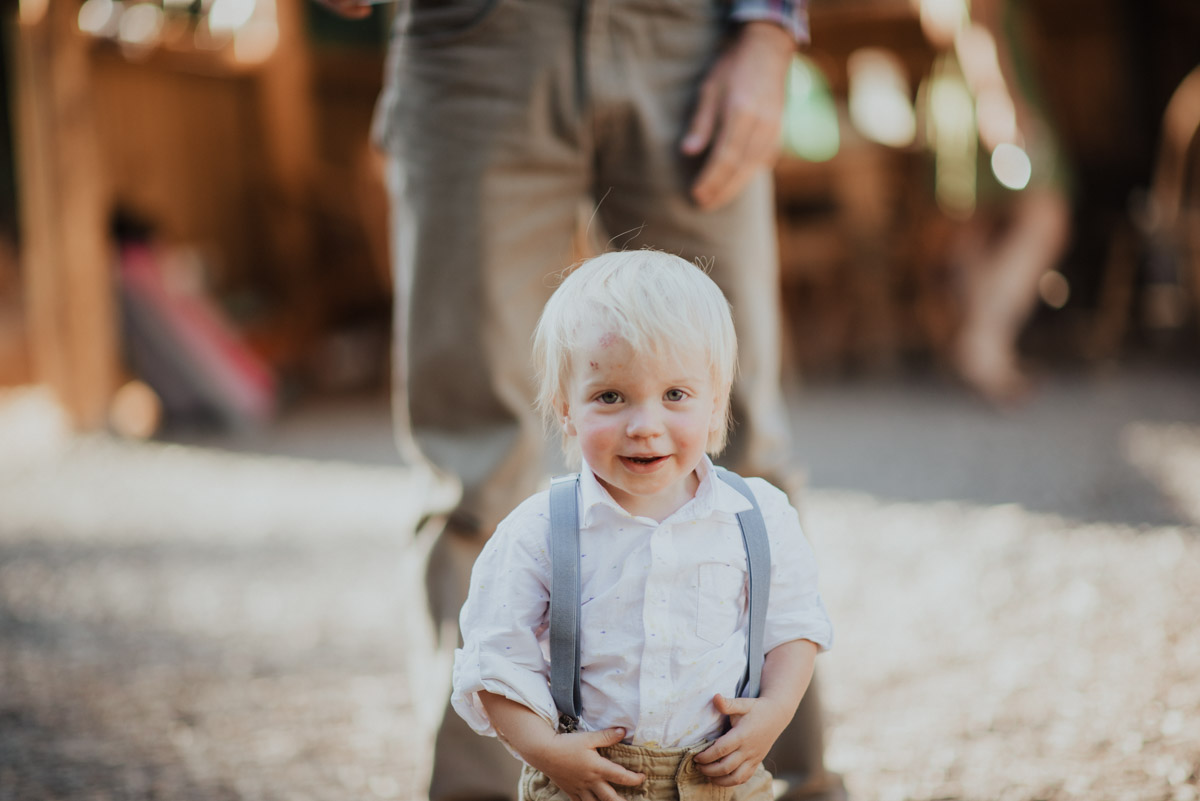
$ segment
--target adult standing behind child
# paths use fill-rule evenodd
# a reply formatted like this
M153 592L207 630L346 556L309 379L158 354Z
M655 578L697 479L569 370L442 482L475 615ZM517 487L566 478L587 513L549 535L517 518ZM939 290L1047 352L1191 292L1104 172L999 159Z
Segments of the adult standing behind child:
M479 550L503 517L543 482L548 468L528 357L529 336L552 287L548 277L571 260L581 201L596 205L594 224L618 246L650 246L712 264L712 276L732 303L742 353L732 401L736 425L724 461L744 475L769 476L782 483L792 471L788 422L780 388L778 267L769 166L776 157L786 75L795 47L808 36L805 0L400 0L374 132L387 154L395 283L396 361L394 376L397 440L408 461L425 461L462 484L462 496L433 549L427 580L434 618L452 622L465 595L465 576ZM505 792L516 763L499 747L490 749L450 712L438 732L430 797L435 801L481 801ZM794 781L790 798L816 801L844 797L839 778L824 771L820 710L811 691L775 758ZM357 0L320 0L348 17L369 13Z
M521 783L521 801L618 801L614 785L641 785L652 801L722 797L712 787L733 787L735 801L771 801L773 784L761 761L791 719L810 681L815 656L832 643L832 628L818 592L815 561L785 494L761 479L749 480L770 541L769 598L765 613L761 693L758 698L736 698L747 667L750 567L737 514L753 507L748 498L719 478L706 454L718 454L725 442L737 346L728 304L718 288L700 269L671 254L637 251L597 256L568 276L548 303L536 330L535 355L540 374L539 406L582 466L578 485L579 549L579 627L580 732L555 730L561 715L550 689L551 493L536 493L503 520L476 562L460 625L465 644L455 653L453 706L477 732L497 736L527 763Z

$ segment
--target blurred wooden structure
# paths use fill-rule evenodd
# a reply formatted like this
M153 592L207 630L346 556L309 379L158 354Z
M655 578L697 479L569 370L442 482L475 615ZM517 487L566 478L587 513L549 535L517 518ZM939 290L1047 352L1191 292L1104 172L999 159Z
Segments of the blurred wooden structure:
M17 160L20 165L21 269L24 332L14 325L0 351L30 354L25 370L14 357L0 380L49 383L82 429L104 426L110 400L120 380L120 325L114 301L112 223L116 213L146 224L163 244L197 246L205 255L214 291L268 299L269 308L256 312L258 344L274 362L298 358L338 308L388 300L384 200L376 163L371 163L366 133L382 69L381 53L315 47L306 31L304 0L281 0L275 4L279 44L262 63L240 64L228 54L166 43L147 52L125 52L114 43L87 37L76 26L79 3L66 0L23 2L16 45Z
M849 84L846 65L851 54L862 47L886 48L900 59L910 85L915 87L928 72L935 56L922 34L915 9L908 0L855 0L812 4L812 46L808 54L826 76L839 108L840 150L830 161L818 163L783 157L775 170L782 287L791 363L808 373L849 369L890 370L903 352L944 346L953 329L953 299L947 295L937 256L943 224L930 194L929 163L918 146L896 150L859 136L845 113Z
M116 210L148 222L159 240L204 251L214 294L235 301L254 348L275 365L286 367L306 358L331 329L371 314L385 317L390 303L385 199L379 162L366 139L383 67L382 47L331 47L314 40L305 20L314 8L307 0L277 0L278 43L268 59L243 64L220 52L164 43L146 52L126 53L111 42L88 39L76 29L77 0L25 0L16 43L15 80L22 229L19 309L4 306L15 284L0 252L0 384L33 379L55 386L80 427L102 426L121 373L119 319L112 300L110 219ZM793 359L802 371L888 367L908 353L936 351L952 336L957 308L944 254L952 223L938 213L929 196L930 164L920 149L893 149L862 140L843 116L841 153L825 164L783 160L777 170L779 235ZM1045 77L1046 102L1082 182L1074 282L1102 287L1094 296L1079 292L1089 325L1129 311L1106 287L1129 288L1137 281L1137 241L1110 243L1113 219L1124 219L1130 187L1149 184L1161 113L1181 77L1199 61L1200 7L1194 0L1152 0L1133 11L1118 0L1065 0L1036 6L1037 30L1027 32L1036 67ZM812 0L812 56L844 107L848 56L862 46L884 47L898 56L913 87L927 74L933 59L911 0ZM1187 216L1177 229L1194 238L1197 225ZM1195 145L1183 153L1196 164Z
M21 3L16 50L17 161L19 169L22 251L32 379L52 387L80 427L93 428L103 424L108 399L115 388L117 360L117 326L108 273L107 186L94 126L94 102L86 44L76 31L76 12L71 3Z
M1184 118L1181 79L1200 63L1200 5L1191 0L1156 0L1133 7L1114 0L1062 0L1056 3L1025 4L1024 25L1009 32L1021 37L1048 113L1075 179L1075 241L1061 268L1071 280L1072 304L1054 315L1052 350L1090 359L1112 359L1141 323L1136 305L1141 285L1155 281L1143 263L1166 242L1179 260L1200 251L1200 226L1185 188L1197 186L1195 131ZM944 216L931 200L932 164L923 149L895 150L863 140L843 116L841 151L823 165L784 159L776 170L783 292L791 327L792 358L803 372L890 368L905 354L939 355L949 346L962 311L948 245L957 222ZM921 31L917 3L906 0L811 0L812 46L808 53L824 73L843 109L848 93L847 58L860 47L882 47L898 57L913 88L928 74L936 54ZM1170 220L1155 233L1135 227L1128 208L1143 186ZM1185 311L1193 323L1200 323L1200 274L1187 282L1194 299Z

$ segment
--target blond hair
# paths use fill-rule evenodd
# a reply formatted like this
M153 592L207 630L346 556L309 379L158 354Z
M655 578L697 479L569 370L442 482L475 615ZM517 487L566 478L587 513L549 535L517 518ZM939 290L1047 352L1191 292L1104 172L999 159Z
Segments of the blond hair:
M568 396L573 354L580 348L585 332L599 325L609 325L640 355L672 357L695 348L704 348L725 423L710 433L705 450L714 456L724 448L731 420L729 396L736 367L736 340L729 303L713 280L699 267L675 255L652 250L610 252L585 261L567 275L545 306L533 337L533 356L538 376L537 404L550 430L557 429ZM569 450L569 439L564 435L564 449Z

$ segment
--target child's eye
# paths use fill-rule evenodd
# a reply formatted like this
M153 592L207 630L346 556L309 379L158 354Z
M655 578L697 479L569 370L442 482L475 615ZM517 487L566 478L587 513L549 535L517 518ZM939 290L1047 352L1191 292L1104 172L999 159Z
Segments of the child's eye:
M664 397L669 401L680 401L686 398L686 394L681 389L671 389L666 392Z
M598 401L603 404L614 404L620 401L620 394L614 391L608 391L601 394L597 397Z

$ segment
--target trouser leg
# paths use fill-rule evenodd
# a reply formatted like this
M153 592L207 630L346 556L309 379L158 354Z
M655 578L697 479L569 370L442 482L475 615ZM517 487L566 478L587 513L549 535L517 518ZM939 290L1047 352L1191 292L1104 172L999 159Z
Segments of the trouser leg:
M654 247L711 265L711 274L731 303L739 344L739 375L733 391L735 425L724 461L740 472L777 479L791 469L790 432L780 382L780 307L773 193L770 177L765 171L738 197L720 209L704 212L691 201L687 192L701 161L682 158L678 149L701 81L719 47L722 31L703 2L665 12L657 19L627 27L618 19L600 19L590 40L589 81L597 123L597 199L603 198L598 211L609 234L620 235L614 245L625 247ZM775 769L791 776L819 777L823 772L823 739L818 692L814 684L772 753Z
M569 263L576 210L584 193L586 164L579 147L578 110L568 45L575 18L567 4L548 0L502 0L450 40L430 34L395 38L389 61L398 88L389 95L385 142L389 152L395 283L397 429L402 448L461 481L463 494L457 510L461 525L485 533L540 485L544 472L544 431L532 407L534 384L528 341L557 273ZM440 19L443 13L433 3L412 5Z
M539 486L544 475L545 434L533 409L534 387L528 347L537 316L554 286L553 276L569 263L577 206L584 192L586 170L577 139L578 109L569 45L575 19L569 4L553 0L502 0L458 30L430 32L430 27L445 23L461 5L413 4L413 35L400 35L394 40L389 62L394 89L384 93L386 121L383 140L389 151L396 300L396 369L394 373L397 435L402 451L461 481L463 496L431 553L426 579L437 631L451 630L465 594L471 562L498 521ZM430 797L436 800L512 797L520 766L496 739L477 736L448 708L436 737Z
M483 737L472 730L447 702L435 737L429 791L430 801L479 801L514 798L520 777L521 763L513 757L496 738ZM449 648L461 643L457 633L457 612L465 601L471 568L483 544L482 538L471 539L450 531L443 534L433 547L426 573L427 591L441 594L442 605L430 604L440 632L446 635L439 641L439 648ZM438 612L453 615L451 619L438 619Z
M596 198L603 198L597 211L616 247L654 247L711 265L711 275L731 302L739 343L739 370L733 393L734 428L723 462L745 474L774 476L786 470L790 457L789 427L780 386L780 331L777 246L771 178L765 171L728 205L714 211L701 210L690 198L689 188L703 160L683 157L678 148L695 104L698 88L727 34L720 18L722 4L703 2L663 6L660 13L636 26L627 23L623 0L596 6L614 9L610 17L599 20L589 41L589 86L596 120Z

